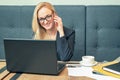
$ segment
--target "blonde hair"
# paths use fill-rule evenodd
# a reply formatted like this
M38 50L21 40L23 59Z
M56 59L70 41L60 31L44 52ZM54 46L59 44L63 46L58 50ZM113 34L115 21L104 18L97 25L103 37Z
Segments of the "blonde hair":
M32 29L34 33L35 37L34 35L34 39L45 39L46 33L45 34L45 29L42 27L38 21L38 12L41 8L45 7L49 9L54 13L56 13L55 9L54 8L50 3L46 2L40 2L35 8L34 10L32 24Z

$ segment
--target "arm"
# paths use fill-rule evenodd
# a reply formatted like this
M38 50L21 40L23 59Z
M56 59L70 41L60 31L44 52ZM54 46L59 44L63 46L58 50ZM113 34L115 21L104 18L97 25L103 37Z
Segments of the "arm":
M57 49L59 60L66 61L70 60L73 55L74 50L75 38L75 31L69 31L65 32L65 34L63 37L59 37L58 35L57 42Z
M75 38L75 31L72 30L67 28L63 27L62 19L56 14L54 14L54 18L55 26L56 27L58 32L57 39L57 48L58 56L58 60L66 61L70 60L73 55L74 48Z

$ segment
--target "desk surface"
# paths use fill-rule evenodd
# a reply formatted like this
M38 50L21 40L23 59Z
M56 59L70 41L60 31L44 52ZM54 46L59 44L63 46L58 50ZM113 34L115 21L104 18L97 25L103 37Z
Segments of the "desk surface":
M9 73L6 69L6 63L4 62L0 62L0 80L1 80L9 74Z
M5 71L6 66L5 68L6 64L5 62L0 62L0 80L2 79L3 80L11 80L9 79L14 80L12 79L17 80L15 79L20 80L95 80L86 76L76 76L78 77L74 76L69 76L68 74L68 70L66 67L59 75L55 76L51 75L46 75L32 74L28 74L22 73L24 74L14 73L9 73L6 69Z

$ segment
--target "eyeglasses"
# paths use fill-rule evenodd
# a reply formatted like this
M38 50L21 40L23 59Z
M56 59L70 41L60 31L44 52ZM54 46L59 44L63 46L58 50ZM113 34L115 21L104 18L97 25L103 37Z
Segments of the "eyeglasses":
M42 23L46 20L49 21L52 19L52 15L48 15L44 18L38 18L39 22Z

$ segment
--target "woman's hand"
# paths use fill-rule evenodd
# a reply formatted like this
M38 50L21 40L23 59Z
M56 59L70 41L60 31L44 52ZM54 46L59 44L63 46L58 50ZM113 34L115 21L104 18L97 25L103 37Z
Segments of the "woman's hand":
M55 27L56 27L58 32L59 32L60 36L61 37L65 36L64 35L63 25L62 20L59 16L55 15L54 17Z

